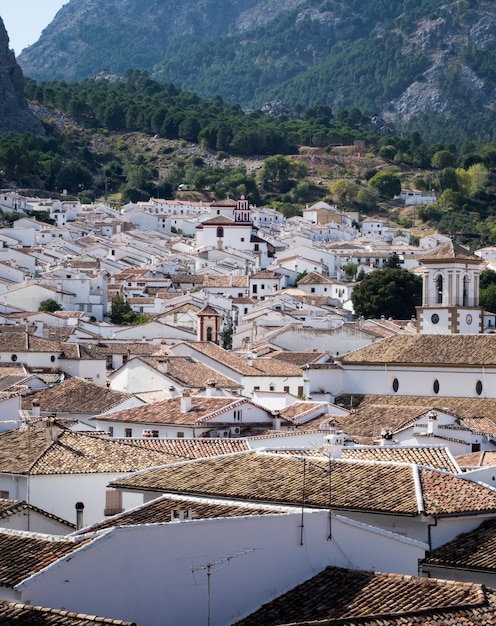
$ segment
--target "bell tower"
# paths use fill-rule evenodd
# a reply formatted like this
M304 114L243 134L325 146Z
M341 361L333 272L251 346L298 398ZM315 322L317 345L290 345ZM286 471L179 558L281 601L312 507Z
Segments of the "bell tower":
M483 331L483 313L479 303L479 289L480 259L461 246L451 241L438 247L424 257L420 259L423 265L423 281L422 306L417 307L417 318L418 332L422 334L477 334Z

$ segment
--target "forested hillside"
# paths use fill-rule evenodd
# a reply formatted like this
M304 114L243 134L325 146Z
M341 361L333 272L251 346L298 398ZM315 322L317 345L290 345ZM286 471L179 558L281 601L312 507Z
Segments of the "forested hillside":
M496 119L496 4L491 0L303 0L182 0L106 0L69 0L38 41L18 57L25 74L37 79L80 80L106 70L121 77L128 68L148 69L152 76L207 97L219 95L227 102L241 105L245 109L259 108L267 101L281 99L298 112L313 106L329 106L335 113L344 108L358 108L366 114L383 116L403 131L417 130L435 141L491 140Z

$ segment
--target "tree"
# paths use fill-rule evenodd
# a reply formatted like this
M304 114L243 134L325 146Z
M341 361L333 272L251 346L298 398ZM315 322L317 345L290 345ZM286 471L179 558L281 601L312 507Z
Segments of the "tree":
M351 296L355 314L367 318L391 317L395 319L410 319L415 313L415 306L420 303L422 288L422 279L406 270L399 268L388 268L381 270L377 270L367 275L363 279L354 289Z
M401 190L401 180L397 173L390 171L381 171L374 175L369 181L369 185L377 190L380 195L386 198L392 198L400 194Z
M112 299L109 317L112 324L129 325L135 323L137 315L132 309L130 305L118 294Z
M64 308L55 300L50 298L40 302L38 309L39 312L51 312L60 311Z

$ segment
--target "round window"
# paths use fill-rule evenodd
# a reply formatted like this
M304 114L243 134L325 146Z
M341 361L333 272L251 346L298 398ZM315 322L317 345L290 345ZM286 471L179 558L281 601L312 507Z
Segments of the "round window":
M483 390L483 385L481 381L479 379L476 383L476 387L475 387L477 395L481 395Z
M55 362L56 358L54 355L51 355L50 360L52 363Z
M435 378L433 385L433 390L435 394L437 394L439 393L440 385L438 380L436 379Z
M11 356L11 360L14 362L17 361L17 357L18 358L16 354L14 354Z
M438 324L439 322L439 315L435 313L431 315L431 320L433 324Z
M392 383L392 387L394 392L397 392L399 388L399 382L397 378L394 378L394 379Z

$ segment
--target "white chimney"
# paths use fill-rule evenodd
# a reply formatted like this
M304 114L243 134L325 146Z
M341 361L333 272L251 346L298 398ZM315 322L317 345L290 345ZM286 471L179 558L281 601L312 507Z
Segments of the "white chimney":
M191 411L191 400L190 391L186 389L184 389L181 398L181 413L186 413Z
M33 400L32 404L31 413L31 417L35 418L40 416L40 404L38 400Z
M428 422L427 425L427 434L435 434L437 431L437 413L434 411L430 411L427 415Z
M83 517L84 503L81 502L77 502L75 506L76 512L76 530L80 530L83 526Z
M48 441L57 442L60 433L60 429L57 424L55 418L48 418L46 422L46 440Z
M206 397L213 397L217 395L216 390L217 383L215 379L210 379L206 381Z

